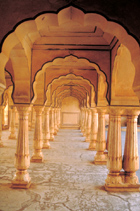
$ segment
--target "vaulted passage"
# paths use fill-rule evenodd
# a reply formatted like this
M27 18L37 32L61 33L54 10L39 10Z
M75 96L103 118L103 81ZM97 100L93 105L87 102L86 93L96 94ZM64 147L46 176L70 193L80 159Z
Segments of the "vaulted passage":
M55 142L57 135L62 128L70 129L76 129L81 131L81 136L85 137L85 141L90 151L85 151L78 156L79 162L87 162L82 158L90 153L95 165L106 165L103 167L97 167L93 166L93 171L108 168L106 179L102 177L106 191L140 191L140 185L138 177L136 173L139 168L138 143L137 132L137 118L140 113L140 55L139 46L136 40L120 25L112 21L109 21L101 15L94 13L85 13L81 10L73 6L69 6L56 13L44 13L31 20L25 21L21 23L4 39L0 56L0 147L4 148L5 144L1 136L5 129L9 129L10 133L7 137L11 140L17 140L15 151L15 173L12 180L12 188L19 188L24 189L29 188L31 184L30 171L30 163L38 163L37 168L44 167L45 153L51 153L51 142ZM62 139L71 141L73 146L77 147L77 140L75 131L71 131L66 138L63 132L60 136ZM121 125L126 126L126 132L124 150L122 155ZM33 130L32 141L33 147L31 152L29 149L29 133ZM61 153L67 152L67 141L64 145L60 141L61 149ZM74 157L68 152L67 156L70 160ZM57 155L58 149L55 152L54 158L60 159ZM91 170L84 172L86 177ZM48 172L49 178L45 183L50 181L49 169ZM108 127L108 133L106 137L106 127ZM49 166L51 167L51 162L47 161ZM18 134L15 133L18 127ZM77 152L77 148L72 150ZM41 179L40 175L40 182L44 183ZM94 185L93 177L91 179Z

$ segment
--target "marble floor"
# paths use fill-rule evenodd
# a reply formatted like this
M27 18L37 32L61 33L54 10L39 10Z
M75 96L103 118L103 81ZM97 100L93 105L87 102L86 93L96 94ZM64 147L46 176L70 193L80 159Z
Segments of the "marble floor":
M15 172L14 161L14 156L16 145L16 140L8 140L9 132L3 130L2 139L5 147L0 148L0 211L39 211L43 210L50 211L115 211L140 211L140 193L111 193L104 190L104 183L108 171L105 165L103 166L97 166L93 164L94 157L96 152L87 150L89 143L84 142L85 139L79 130L72 130L60 129L53 142L51 142L51 149L43 149L44 159L44 163L31 163L28 171L32 180L31 188L26 190L22 189L12 189L10 184ZM33 149L32 147L33 143L33 131L29 131L30 151L30 155L32 155ZM125 132L122 132L122 141L124 146ZM140 131L139 134L139 143L140 141ZM139 170L138 175L140 176Z

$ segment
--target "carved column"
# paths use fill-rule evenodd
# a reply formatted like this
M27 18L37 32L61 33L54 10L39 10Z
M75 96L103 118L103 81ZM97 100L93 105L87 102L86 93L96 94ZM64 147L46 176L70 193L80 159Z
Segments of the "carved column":
M34 134L34 150L33 154L31 158L31 162L43 162L43 155L42 151L43 141L42 124L42 113L43 107L41 106L34 106L34 107L36 114L36 120Z
M29 131L33 130L32 129L32 106L30 106L29 111L28 123L29 127Z
M85 119L85 108L82 108L82 123L81 132L84 134L84 131L85 127L84 129ZM84 135L83 135L83 136L84 136Z
M98 128L97 139L96 148L97 152L94 159L94 163L97 164L106 164L107 162L107 154L104 152L106 148L105 132L105 118L106 108L103 107L97 108L98 114Z
M109 121L108 130L107 137L106 148L108 151L109 145L109 135L110 131L111 123L110 113L109 116Z
M35 128L36 118L36 114L33 106L32 109L32 121L31 128L34 129Z
M57 108L54 108L54 135L56 135L58 130L57 123L58 125L57 121L58 123L57 118Z
M54 139L54 108L51 108L51 113L50 111L51 115L51 121L50 134L50 141L53 141Z
M15 122L16 114L16 110L15 106L11 106L11 112L10 125L10 134L9 139L16 139L15 128Z
M98 129L98 118L97 109L96 108L92 108L91 110L92 114L92 118L91 129L91 138L89 146L90 151L91 150L95 150L96 148L97 137Z
M49 138L50 140L50 131L49 120L49 116L50 108L49 107L45 107L44 112L44 116L45 114L44 119L45 117L44 128L44 138L43 149L49 149L50 147Z
M3 147L3 143L1 139L2 135L2 112L3 108L2 107L4 106L0 106L0 147Z
M17 147L15 155L15 166L17 170L12 181L12 188L29 188L31 179L30 178L28 173L27 170L29 168L30 164L29 146L28 139L28 112L29 106L20 104L22 105L18 105L17 107L19 114L19 125L17 143Z
M138 148L137 131L137 117L140 112L134 108L134 110L132 107L132 110L127 109L127 128L126 133L125 146L123 160L123 168L125 171L125 183L127 183L130 185L134 185L135 188L139 188L140 186L138 179L137 175L136 177L136 172L139 168L139 163Z
M15 112L15 127L18 128L19 124L19 115L16 107Z
M122 178L120 174L120 172L122 168L122 156L121 137L121 119L122 109L112 108L110 108L110 116L108 136L108 153L107 168L109 169L109 173L105 182L105 188L108 190L110 190L110 188L115 188L120 184L122 183Z
M58 128L60 128L61 119L60 121L61 118L60 117L61 112L61 108L58 108Z
M60 108L57 108L57 128L59 131L60 125Z
M82 133L82 124L83 112L83 108L81 107L80 120L80 129Z
M91 114L91 110L89 109L86 111L88 112L87 123L87 127L86 140L84 141L89 142L90 142L91 136L91 116L92 118Z
M83 136L86 136L87 130L87 121L88 115L87 108L84 109L85 113L84 123L84 127Z

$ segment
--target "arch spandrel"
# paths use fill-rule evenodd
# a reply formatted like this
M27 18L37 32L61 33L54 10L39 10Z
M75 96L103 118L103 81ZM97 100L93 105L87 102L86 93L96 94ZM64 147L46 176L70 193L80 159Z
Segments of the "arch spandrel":
M131 60L131 55L129 51L125 46L121 44L122 45L118 48L117 55L114 62L114 67L112 72L112 76L111 99L111 105L139 105L139 100L137 96L133 90L133 83L135 75L135 68Z

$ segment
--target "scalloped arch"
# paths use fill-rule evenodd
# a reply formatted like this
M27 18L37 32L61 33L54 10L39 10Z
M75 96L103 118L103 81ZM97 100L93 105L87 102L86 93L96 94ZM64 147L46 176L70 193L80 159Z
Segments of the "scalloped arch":
M50 26L56 26L65 28L66 27L70 27L74 25L72 24L79 25L82 27L87 26L97 26L101 28L105 32L115 35L120 41L123 44L128 48L131 54L132 61L135 67L136 71L134 82L134 88L135 92L138 92L140 88L138 79L136 78L140 78L140 50L139 45L135 39L130 35L126 31L121 25L112 21L108 21L106 18L101 15L94 13L85 13L79 9L71 6L64 9L60 10L58 14L53 14L47 13L39 16L33 20L24 22L19 25L15 30L15 31L8 35L5 40L2 47L2 51L0 54L0 61L1 65L0 69L1 73L0 77L1 89L5 85L4 70L6 64L9 59L10 52L19 42L24 50L24 56L27 58L29 66L31 62L31 50L35 41L41 37L39 33L43 30L46 33ZM29 68L27 65L25 74L30 74Z
M91 66L96 69L97 72L99 76L98 81L98 100L97 105L99 106L104 105L108 105L108 103L106 99L107 89L107 85L106 78L103 72L99 69L98 65L97 65L94 63L89 62L87 59L83 58L77 58L76 56L70 55L63 58L57 58L55 59L51 62L45 63L42 68L36 75L35 80L33 86L35 96L37 96L37 85L40 78L46 71L47 73L47 68L48 68L53 64L61 64L65 62L63 61L73 61L81 63L84 63ZM93 84L88 80L80 76L76 76L72 74L70 75L74 77L74 78L77 77L81 80L84 80L92 87L91 102L92 105L92 101L94 106L95 102L93 102L93 99L95 95L95 90ZM68 76L60 76L59 78L53 79L54 80L50 83L54 83L54 82L59 79L60 80L65 78L66 77L67 79L70 74L66 75ZM47 88L49 90L51 84L49 84ZM47 94L46 95L47 97Z

